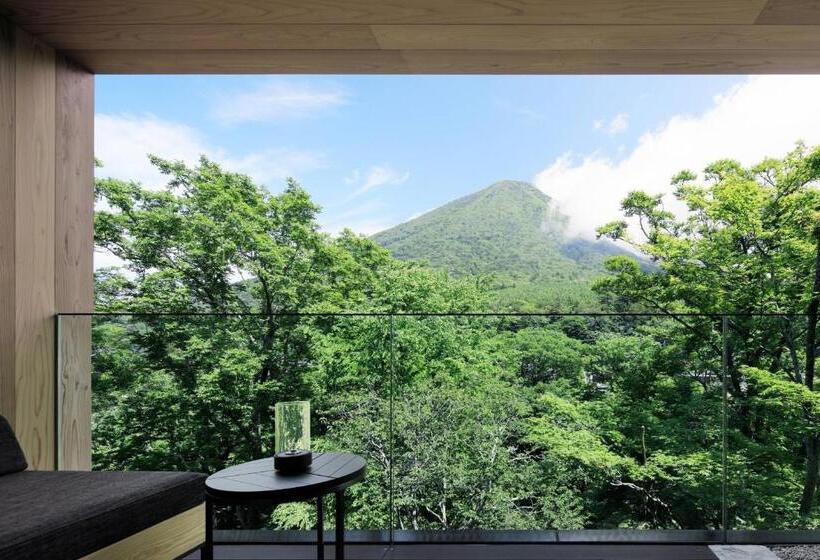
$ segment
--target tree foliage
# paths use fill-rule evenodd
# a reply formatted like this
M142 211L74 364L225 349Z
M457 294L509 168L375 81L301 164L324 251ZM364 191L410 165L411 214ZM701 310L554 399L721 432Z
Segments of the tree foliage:
M277 195L203 157L197 166L151 158L169 181L159 191L116 179L98 180L97 244L123 259L124 266L97 274L97 311L165 314L98 318L94 326L94 466L103 469L187 469L209 472L273 452L273 404L280 400L310 399L315 449L356 451L368 458L368 479L349 490L351 527L417 529L504 528L720 528L722 521L721 488L727 474L731 526L747 528L817 526L818 399L813 382L820 273L818 243L820 152L800 146L785 157L748 168L729 160L707 166L702 179L683 171L672 180L679 211L665 210L663 197L634 191L623 202L623 219L601 227L600 235L631 244L655 261L651 268L622 253L612 257L594 286L603 309L657 314L588 317L469 315L490 307L498 289L485 275L451 275L420 263L399 261L375 242L347 231L329 237L317 224L318 207L293 179ZM270 510L247 508L220 512L224 527L310 528L315 515L312 504L294 504ZM724 385L728 391L727 473L722 459Z

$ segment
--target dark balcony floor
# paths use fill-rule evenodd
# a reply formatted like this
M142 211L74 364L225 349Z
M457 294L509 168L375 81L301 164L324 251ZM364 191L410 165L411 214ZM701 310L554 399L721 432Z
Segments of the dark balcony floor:
M382 544L349 544L346 549L346 560L717 560L715 556L706 545L690 544L439 544L397 544L391 548ZM312 560L316 558L315 546L300 544L226 544L215 546L215 560ZM327 546L325 558L330 560L334 559L333 546ZM199 560L199 551L187 556L185 560Z

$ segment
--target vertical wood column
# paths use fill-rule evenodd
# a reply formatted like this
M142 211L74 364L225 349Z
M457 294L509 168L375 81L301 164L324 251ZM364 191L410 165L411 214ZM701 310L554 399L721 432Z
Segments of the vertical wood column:
M66 63L53 50L0 18L0 412L10 420L32 469L49 470L57 467L86 468L90 465L90 397L88 391L90 372L90 329L82 325L73 335L76 343L72 348L80 357L64 372L59 389L57 384L55 314L59 311L91 311L93 283L91 260L93 253L93 149L92 145L93 77ZM58 436L58 421L64 408L71 418L65 439Z
M14 28L0 17L0 414L5 415L13 425L16 416L15 381L15 325L16 321L15 228L15 188L16 184L15 169L15 124L16 120L15 99L15 43Z
M58 54L56 62L56 155L55 188L56 207L55 220L55 299L57 312L93 312L93 211L94 199L93 126L94 76ZM62 317L59 327L57 374L57 468L65 470L91 470L91 317Z
M15 232L15 348L15 398L16 402L15 431L32 469L46 470L55 468L54 363L54 315L55 309L54 266L55 102L55 52L17 29L15 33Z

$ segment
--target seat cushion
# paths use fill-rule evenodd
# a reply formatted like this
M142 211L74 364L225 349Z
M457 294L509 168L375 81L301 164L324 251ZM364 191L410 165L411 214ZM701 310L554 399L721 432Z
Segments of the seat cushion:
M204 501L204 487L205 475L194 473L156 472L120 472L24 471L0 477L0 500L2 511L0 518L0 558L31 559L75 559L102 548L198 505Z
M0 475L23 471L28 467L25 458L12 429L6 418L0 415Z

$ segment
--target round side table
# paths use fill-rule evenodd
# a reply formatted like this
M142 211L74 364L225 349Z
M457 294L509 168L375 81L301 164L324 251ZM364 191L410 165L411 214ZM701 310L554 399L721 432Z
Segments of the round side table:
M344 560L344 490L365 477L366 463L362 457L349 453L323 452L313 454L312 466L304 473L292 475L282 475L275 470L273 458L262 459L230 467L211 475L206 481L206 538L202 553L201 560L213 560L213 505L274 504L317 499L317 560L324 560L324 515L322 497L328 494L335 493L335 560Z

